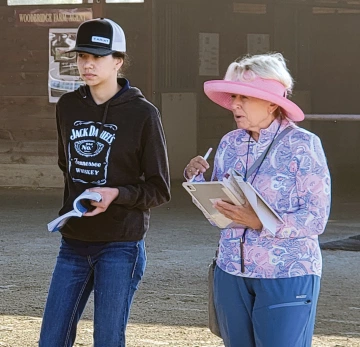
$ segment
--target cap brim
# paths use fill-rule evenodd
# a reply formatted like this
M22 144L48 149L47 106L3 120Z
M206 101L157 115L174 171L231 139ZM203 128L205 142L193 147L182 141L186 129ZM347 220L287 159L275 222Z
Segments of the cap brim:
M285 97L273 94L273 93L248 86L239 83L221 80L205 81L204 87L204 91L210 100L227 109L232 110L232 95L236 94L254 97L272 102L283 109L287 117L294 121L302 121L304 118L304 113L297 105Z
M109 49L96 47L80 47L78 46L73 49L65 52L65 54L75 52L82 53L80 52L87 53L98 56L107 56L111 54L115 53L115 51Z

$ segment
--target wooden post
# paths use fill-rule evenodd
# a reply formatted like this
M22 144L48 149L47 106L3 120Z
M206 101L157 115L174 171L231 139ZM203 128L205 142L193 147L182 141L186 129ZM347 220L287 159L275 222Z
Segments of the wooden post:
M150 38L147 42L147 57L148 55L147 63L148 61L147 68L147 97L151 102L155 102L155 96L153 93L153 77L154 73L153 68L154 68L153 61L153 53L154 55L153 48L154 37L153 30L153 0L144 0L144 10L146 11L147 25L148 37Z
M93 0L92 11L93 9L93 18L105 18L106 16L106 0Z

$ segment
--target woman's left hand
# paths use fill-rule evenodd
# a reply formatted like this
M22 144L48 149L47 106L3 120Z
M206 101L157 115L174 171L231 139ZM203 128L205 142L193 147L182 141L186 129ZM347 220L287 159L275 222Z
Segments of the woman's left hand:
M100 202L92 201L91 200L91 205L95 207L94 211L84 213L84 216L88 216L87 217L96 215L105 212L111 203L117 198L119 194L119 190L117 188L103 187L97 187L88 189L90 191L96 192L100 194L102 196L102 200Z
M261 222L251 206L248 201L243 205L239 206L231 204L221 200L219 200L213 205L217 210L226 217L232 220L238 224L240 224L255 230L260 230L264 227Z

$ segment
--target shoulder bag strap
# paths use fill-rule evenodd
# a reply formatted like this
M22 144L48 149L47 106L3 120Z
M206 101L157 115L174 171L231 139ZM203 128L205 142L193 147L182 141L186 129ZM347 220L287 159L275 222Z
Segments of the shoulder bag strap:
M267 153L269 153L274 146L288 133L294 128L291 126L289 126L283 130L274 140L271 144L269 149L264 151L262 154L254 163L249 169L247 172L246 177L246 179L252 175L262 163L265 158Z

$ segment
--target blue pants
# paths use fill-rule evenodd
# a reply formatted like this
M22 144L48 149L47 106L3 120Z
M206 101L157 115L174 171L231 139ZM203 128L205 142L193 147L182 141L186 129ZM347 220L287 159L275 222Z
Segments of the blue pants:
M77 326L90 294L94 289L94 347L125 347L125 330L133 297L144 272L146 262L146 258L144 241L132 242L115 242L107 244L103 249L93 256L82 256L75 252L63 239L52 278L42 323L39 343L39 347L68 347L73 346L76 336Z
M226 347L310 347L314 328L316 309L320 288L320 277L312 275L277 279L263 279L245 278L228 274L216 266L214 276L214 299L220 331Z

